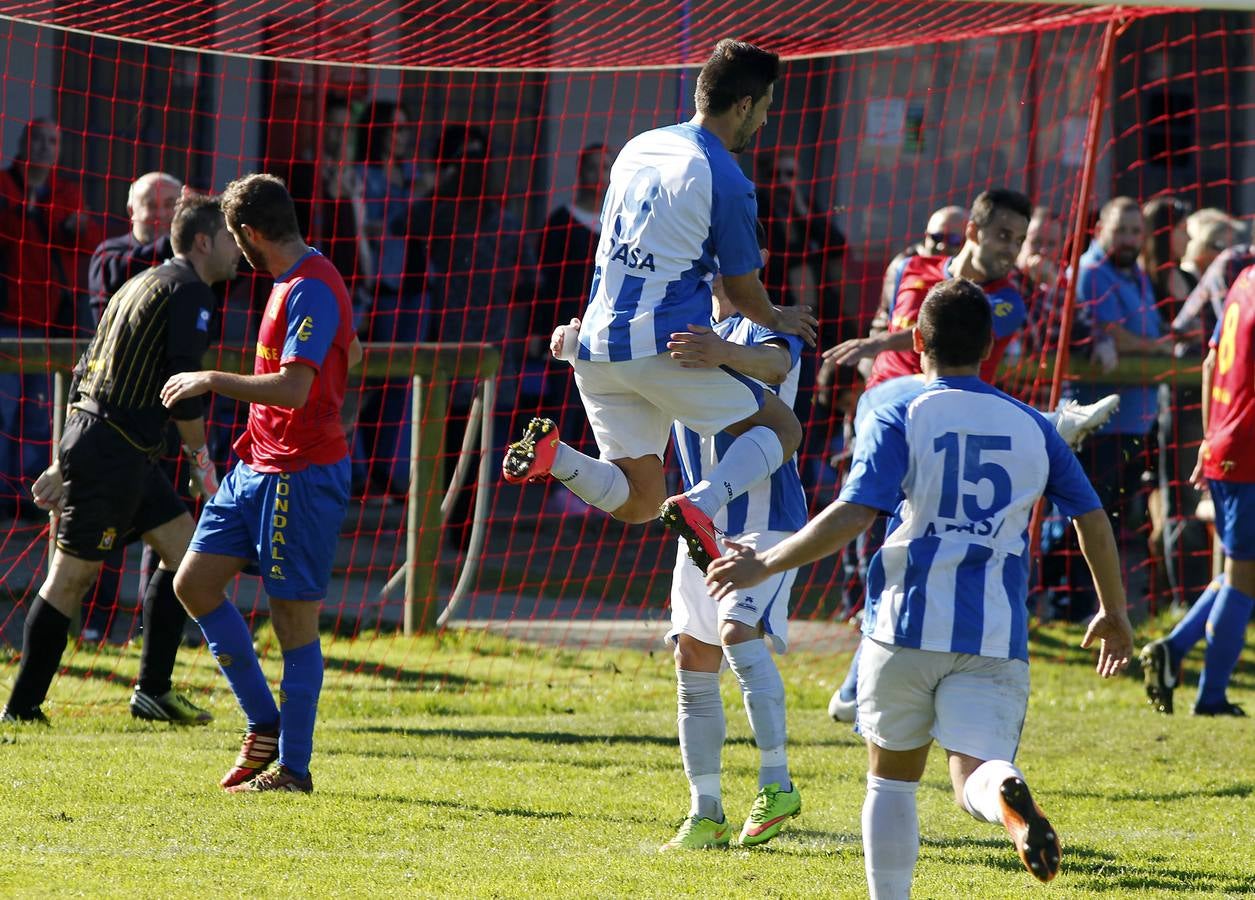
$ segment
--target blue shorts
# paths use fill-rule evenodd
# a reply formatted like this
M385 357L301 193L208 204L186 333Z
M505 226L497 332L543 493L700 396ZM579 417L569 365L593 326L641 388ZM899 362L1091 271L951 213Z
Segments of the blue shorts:
M1215 509L1215 528L1228 558L1241 561L1255 560L1255 483L1209 480L1209 486Z
M347 507L350 489L350 461L347 457L336 464L309 467L293 473L258 473L241 461L228 473L212 500L204 508L189 547L191 551L246 559L258 565L266 593L270 597L288 600L322 600L326 595L340 530Z

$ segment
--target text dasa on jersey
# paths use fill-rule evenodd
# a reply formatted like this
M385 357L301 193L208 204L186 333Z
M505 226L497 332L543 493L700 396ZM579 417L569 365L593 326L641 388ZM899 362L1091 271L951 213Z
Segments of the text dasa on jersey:
M611 260L621 262L631 269L647 269L652 272L656 271L653 253L647 253L642 256L640 248L636 246L618 242L614 237L610 235Z

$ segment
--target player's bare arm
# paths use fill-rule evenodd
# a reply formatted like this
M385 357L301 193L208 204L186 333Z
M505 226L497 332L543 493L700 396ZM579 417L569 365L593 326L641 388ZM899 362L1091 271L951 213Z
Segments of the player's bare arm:
M1217 351L1213 346L1202 364L1200 410L1204 434L1206 434L1210 419L1211 389L1217 363ZM1205 438L1199 447L1195 466L1190 476L1189 481L1192 486L1201 491L1208 491L1208 483L1203 473L1204 454L1207 446Z
M1079 538L1080 548L1093 576L1101 609L1091 621L1080 646L1088 648L1097 639L1100 643L1097 673L1104 677L1111 677L1118 674L1126 668L1131 658L1133 646L1133 634L1126 610L1126 601L1115 538L1105 510L1098 508L1075 518L1074 523Z
M348 369L356 368L362 361L364 354L362 346L356 334L348 348Z
M712 562L708 570L707 581L713 599L720 600L734 590L754 585L773 574L800 567L836 552L869 527L877 514L877 509L837 500L799 531L761 555L733 541L725 541L732 552Z
M914 328L901 331L877 333L866 337L847 340L823 352L824 361L832 360L837 365L853 365L862 359L874 357L882 352L911 350L913 346L913 338Z
M172 376L162 389L162 402L167 408L183 399L211 392L239 401L270 406L298 409L304 406L317 372L312 367L299 363L284 364L278 373L255 375L245 375L216 371L185 372Z
M773 305L755 271L739 276L722 275L724 293L735 308L753 322L783 333L800 335L810 346L815 346L818 321L810 308L805 306L779 307Z
M1106 332L1112 337L1116 350L1120 353L1155 355L1172 355L1176 339L1170 334L1160 338L1147 338L1136 334L1117 323L1107 323Z
M671 357L685 368L709 368L724 366L768 384L780 384L785 380L792 365L792 357L781 342L768 342L760 345L748 346L725 340L708 327L689 324L687 332L673 332L667 345Z

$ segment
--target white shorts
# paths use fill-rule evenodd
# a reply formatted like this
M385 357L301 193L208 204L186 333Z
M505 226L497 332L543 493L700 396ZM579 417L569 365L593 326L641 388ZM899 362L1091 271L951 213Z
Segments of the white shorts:
M609 460L664 455L673 424L678 421L701 435L712 435L755 414L765 401L761 384L722 368L688 369L666 354L617 362L594 362L577 359L574 364L576 383L602 457Z
M944 748L982 760L999 759L1014 761L1026 713L1029 691L1029 665L1024 661L894 646L863 636L858 672L857 731L883 749L903 751L922 747L934 739Z
M787 652L788 607L796 569L772 576L748 591L736 591L717 603L710 596L702 573L689 557L685 543L681 540L679 544L671 589L672 625L665 639L673 645L682 633L706 644L721 646L720 628L723 621L735 621L751 627L761 626L776 653ZM733 539L761 551L765 551L789 536L789 532L745 533Z

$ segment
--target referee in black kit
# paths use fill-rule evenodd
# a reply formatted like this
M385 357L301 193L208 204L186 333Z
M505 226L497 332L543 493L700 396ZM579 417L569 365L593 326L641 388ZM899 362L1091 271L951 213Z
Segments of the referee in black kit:
M40 708L59 665L72 619L78 615L82 596L97 576L103 559L113 547L141 538L160 556L160 565L150 578L143 602L144 641L137 685L129 704L133 716L179 724L206 724L212 717L172 689L171 676L187 615L174 594L173 578L193 533L194 522L158 463L169 419L173 417L191 465L194 487L208 497L217 490L216 472L207 452L202 402L198 397L165 410L159 392L170 375L201 369L214 299L209 286L234 276L241 252L228 231L217 198L191 195L180 200L170 229L175 258L128 280L110 299L92 342L75 369L69 412L54 464L37 481L32 491L41 508L61 510L56 545L47 576L26 618L21 663L9 702L0 714L0 721L48 721Z

